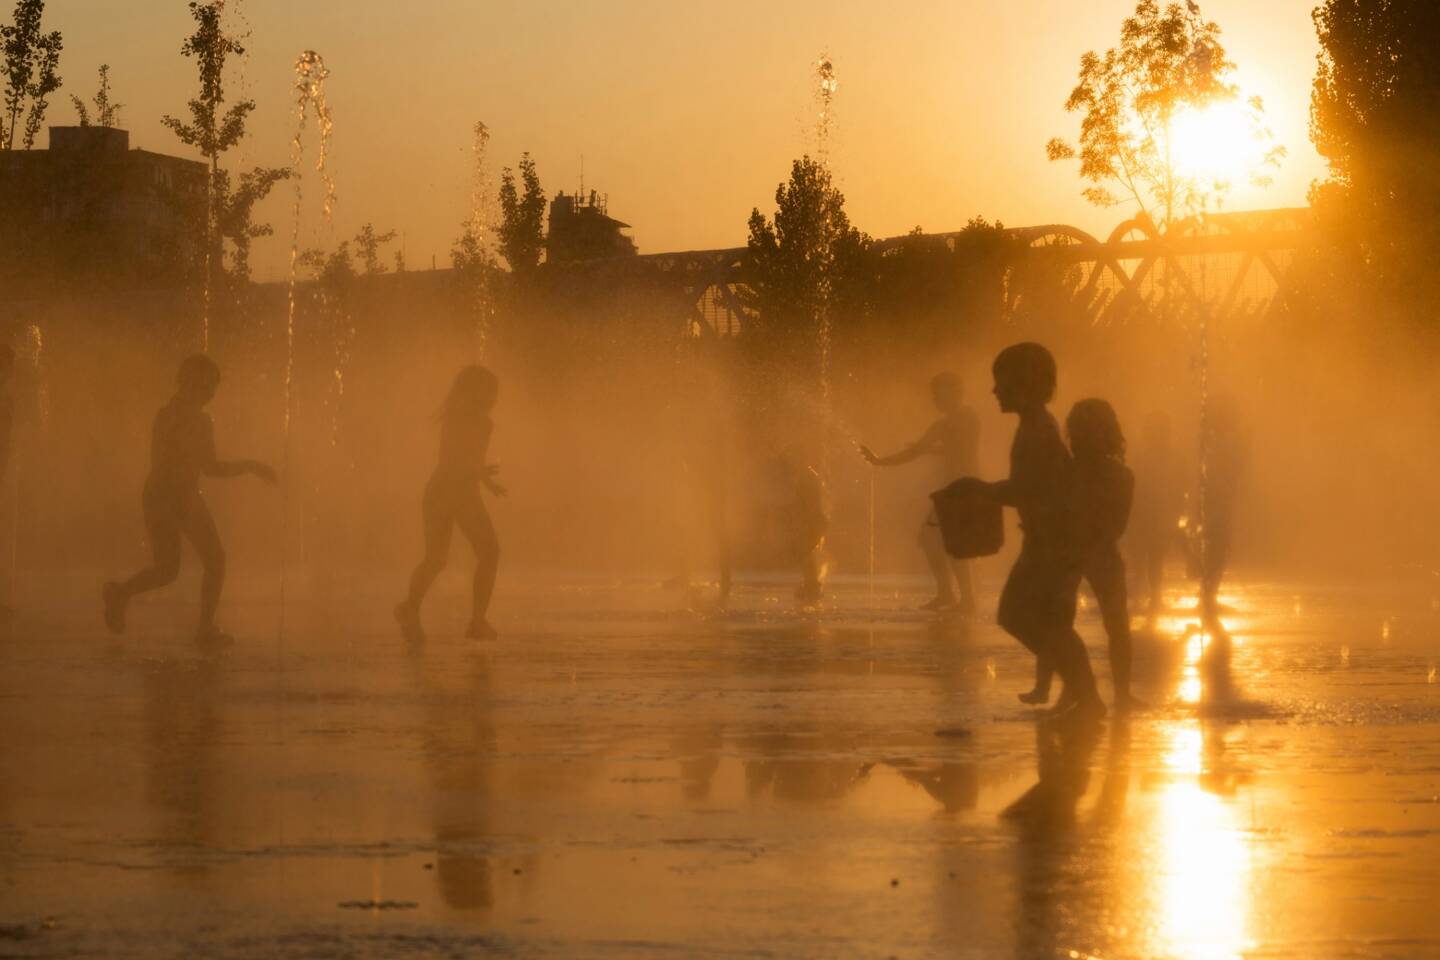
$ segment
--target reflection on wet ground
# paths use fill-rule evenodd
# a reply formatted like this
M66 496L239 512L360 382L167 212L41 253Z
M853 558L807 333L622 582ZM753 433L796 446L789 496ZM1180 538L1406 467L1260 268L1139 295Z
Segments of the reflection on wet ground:
M88 610L43 604L0 642L0 956L332 956L1235 957L1440 956L1440 685L1435 682L1439 618L1428 590L1255 583L1230 591L1225 635L1198 632L1182 596L1137 642L1136 690L1154 709L1090 732L1051 725L1015 701L1033 666L990 622L936 622L911 612L922 585L887 581L873 610L863 584L839 585L835 607L811 618L785 612L780 588L738 591L734 614L702 616L674 610L673 598L647 586L570 583L513 588L500 604L501 641L479 646L459 638L460 610L432 610L435 635L418 649L397 641L379 599L337 615L318 601L289 610L286 636L275 634L276 608L237 593L229 612L241 641L221 654L201 655L184 642L179 607L136 608L133 638L105 639ZM1104 643L1092 611L1080 624L1104 678ZM383 597L371 584L352 584L346 595Z

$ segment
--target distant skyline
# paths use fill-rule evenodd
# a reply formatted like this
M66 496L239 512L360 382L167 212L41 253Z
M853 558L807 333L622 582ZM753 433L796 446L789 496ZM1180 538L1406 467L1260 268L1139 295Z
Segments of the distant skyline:
M303 243L331 247L366 223L401 232L411 269L444 266L470 206L471 130L477 119L489 125L491 181L529 149L548 196L577 187L583 158L586 185L609 195L611 214L627 222L642 253L743 245L751 207L767 211L792 159L813 149L813 64L823 49L832 57L839 81L831 159L853 223L875 236L957 229L976 214L1014 226L1059 221L1104 234L1132 208L1097 209L1083 200L1074 165L1047 162L1043 145L1052 136L1074 137L1079 120L1062 109L1084 50L1111 47L1134 0L1012 0L1008 3L741 2L700 6L648 0L603 3L346 0L230 0L251 30L248 56L233 62L228 92L257 99L249 140L227 158L228 167L287 164L292 132L291 63L304 48L318 50L330 68L329 94L335 125L331 162L339 199L333 231L308 216ZM159 121L165 113L183 116L196 86L195 66L178 51L192 24L185 0L48 0L45 26L64 32L63 89L52 98L47 124L75 123L69 94L91 97L99 64L110 63L112 87L134 147L191 156ZM1309 14L1315 0L1204 0L1202 11L1220 24L1242 88L1265 98L1270 125L1290 153L1270 188L1233 190L1227 209L1300 205L1324 166L1307 137L1308 100L1318 47ZM258 213L277 233L257 242L254 260L261 280L284 273L292 193L283 183Z

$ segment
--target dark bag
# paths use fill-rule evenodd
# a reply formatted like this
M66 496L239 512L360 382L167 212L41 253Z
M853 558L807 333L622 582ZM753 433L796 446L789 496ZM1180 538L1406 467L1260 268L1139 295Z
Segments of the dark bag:
M931 494L946 552L955 559L967 559L988 556L999 552L1004 542L1003 515L1002 506L984 491L982 483L974 478L963 478Z

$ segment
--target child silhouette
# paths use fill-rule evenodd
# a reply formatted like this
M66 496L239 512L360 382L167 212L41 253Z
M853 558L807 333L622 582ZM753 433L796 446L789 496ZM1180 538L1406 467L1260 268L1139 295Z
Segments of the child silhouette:
M506 491L496 480L498 466L486 463L493 426L491 415L498 396L498 380L490 370L478 364L462 368L455 378L439 418L441 429L438 461L423 494L422 507L426 553L411 575L407 598L395 607L394 614L408 640L424 639L420 618L421 604L447 560L453 531L457 526L476 552L476 566L472 586L472 615L466 635L473 639L493 639L497 634L486 618L498 571L499 543L490 517L478 489L482 485L494 496L504 496Z
M1065 423L1072 454L1069 513L1070 533L1083 576L1096 598L1107 635L1116 709L1124 712L1137 705L1130 692L1132 650L1125 567L1118 543L1125 530L1133 500L1134 475L1125 464L1125 441L1115 412L1107 401L1091 398L1075 403ZM1033 704L1048 702L1053 667L1046 657L1038 657L1036 664L1035 689L1019 696L1022 702Z
M179 572L182 539L188 539L201 560L203 571L200 614L196 637L201 643L228 642L229 638L216 625L215 616L224 582L226 559L216 526L200 489L200 477L228 478L250 473L273 485L277 476L267 464L251 460L222 461L217 458L212 417L203 409L213 399L220 382L220 370L209 357L198 354L186 358L179 367L176 394L159 409L152 426L151 467L142 496L144 517L153 555L152 565L122 583L108 582L103 589L106 624L113 634L123 634L128 604L133 597L173 583Z
M937 489L961 477L973 476L977 472L979 425L975 412L962 402L962 384L954 373L942 372L932 378L930 385L933 403L940 415L919 439L896 453L886 457L878 456L866 446L860 445L860 453L872 466L895 466L909 463L921 457L933 457L938 463ZM927 514L920 528L919 543L926 556L936 584L937 596L923 605L923 609L974 612L974 602L971 572L968 561L952 559L946 552L933 506Z
M1002 412L1018 414L1019 422L1011 449L1009 478L984 486L1001 503L1018 509L1022 534L1022 548L1002 591L997 618L1000 625L1038 657L1046 658L1060 675L1064 686L1058 709L1086 718L1100 718L1105 712L1096 687L1087 652L1073 625L1080 572L1067 521L1068 476L1071 459L1048 407L1057 383L1054 357L1040 344L1027 342L1013 345L1000 352L993 364L994 392Z

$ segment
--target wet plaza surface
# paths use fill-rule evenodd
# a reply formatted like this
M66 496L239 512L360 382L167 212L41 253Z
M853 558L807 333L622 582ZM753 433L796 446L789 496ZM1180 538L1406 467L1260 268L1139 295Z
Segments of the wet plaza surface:
M123 641L102 635L97 603L37 602L0 641L0 957L1177 957L1440 957L1440 620L1434 584L1238 583L1227 591L1231 652L1189 628L1184 595L1137 644L1137 691L1153 708L1090 732L1049 722L1014 698L1031 683L1032 661L985 616L970 623L915 614L921 582L837 583L829 607L814 617L793 613L781 584L742 584L731 614L693 615L657 586L573 581L503 585L495 616L502 638L483 645L460 639L462 583L441 581L423 647L398 641L380 583L333 584L334 605L305 588L279 632L273 585L237 583L225 607L238 641L223 652L196 651L182 632L192 583L134 611ZM1103 635L1092 609L1079 621L1108 697ZM90 597L89 580L49 584L54 596Z

